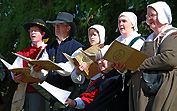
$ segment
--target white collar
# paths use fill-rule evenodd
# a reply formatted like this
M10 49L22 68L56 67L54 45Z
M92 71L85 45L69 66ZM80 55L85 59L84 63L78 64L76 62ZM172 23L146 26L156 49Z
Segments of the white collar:
M135 30L129 37L125 38L123 38L121 34L116 40L127 45L136 37L141 36L141 34L138 34Z
M58 36L56 39L59 45L61 44L61 42L66 40L69 36L66 37L66 38L61 41L58 39Z
M42 46L42 50L47 44L44 43L44 40L40 46L38 46L38 48ZM34 46L33 42L32 44L31 42L31 46Z
M154 32L148 36L149 37L145 40L147 41L154 41L160 36L165 32L163 31L165 31L173 27L174 26L170 25L166 27L157 35L157 37L153 40L155 33Z

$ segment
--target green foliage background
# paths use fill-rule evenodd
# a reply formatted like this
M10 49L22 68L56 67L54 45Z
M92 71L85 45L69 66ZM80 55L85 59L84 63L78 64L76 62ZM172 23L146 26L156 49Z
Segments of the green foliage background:
M119 32L115 32L117 25L117 19L120 13L124 11L133 11L138 17L138 21L139 31L145 38L152 32L146 24L145 22L146 8L147 4L154 2L158 0L97 0L40 0L0 0L0 52L6 59L9 63L13 63L15 56L10 53L12 52L16 52L25 48L30 45L31 41L28 33L23 29L23 24L30 22L34 19L37 18L43 19L44 21L49 20L55 20L56 16L59 11L64 11L69 12L74 15L75 19L74 20L77 26L77 35L73 38L80 42L87 47L89 47L89 43L87 33L89 27L94 24L100 24L105 26L106 32L106 40L105 44L111 43L114 39L120 35ZM10 111L10 105L13 93L16 85L13 81L9 72L8 71L8 76L5 82L1 85L0 90L3 96L5 104L0 106L0 110L5 111ZM165 0L170 6L172 10L173 20L172 25L177 27L177 20L175 19L177 16L177 12L175 11L177 2L176 0ZM55 39L54 33L54 29L51 24L47 24L47 26L53 33L53 35L48 42L49 43Z

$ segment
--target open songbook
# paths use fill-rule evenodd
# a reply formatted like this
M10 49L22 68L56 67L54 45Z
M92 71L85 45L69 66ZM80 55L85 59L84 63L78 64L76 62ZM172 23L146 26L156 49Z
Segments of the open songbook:
M13 72L17 72L17 74L22 73L24 73L26 75L25 78L21 81L26 82L41 82L41 80L37 78L32 77L30 74L31 71L30 68L17 68L10 64L4 60L0 58L0 59L2 62L8 69L10 71L13 73Z
M58 108L65 108L66 106L64 103L67 99L71 93L70 91L63 90L52 85L45 81L41 84L40 83L36 83L30 84L33 88L37 90L37 92L39 92L44 98L50 102L53 102L54 106Z
M116 40L114 40L114 41L109 48L103 58L103 59L107 60L111 62L114 62L119 61L124 63L127 70L128 69L132 71L136 71L138 68L142 63L148 56L148 55L131 47L119 42Z
M30 64L34 65L32 64L34 64L42 66L44 66L44 69L47 70L62 70L62 68L55 63L50 60L34 60L23 56L16 53L11 52L13 53L13 54L21 58Z
M100 50L99 49L96 53L92 54L82 50L79 50L83 53L93 61L93 62L97 63L98 61L98 60L102 59L102 54Z
M74 56L74 58L65 53L63 53L66 58L70 61L73 66L77 66L80 64L78 63L86 62L87 64L86 68L84 69L83 73L87 79L89 79L93 77L97 74L99 73L97 66L97 64L91 60L88 56L83 53L78 54L75 58ZM99 47L95 45L85 50L85 52L92 54L95 54L97 51L98 53Z

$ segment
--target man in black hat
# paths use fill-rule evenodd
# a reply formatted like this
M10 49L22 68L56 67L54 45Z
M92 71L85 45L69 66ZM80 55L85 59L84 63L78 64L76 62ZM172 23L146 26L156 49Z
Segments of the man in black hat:
M19 83L17 88L14 94L14 98L13 96L11 111L20 111L24 108L25 111L47 111L51 110L49 108L48 102L38 93L30 86L30 83L28 83L20 82L24 79L25 75L26 74L21 73L17 74L16 72L13 72L12 75L13 80L18 83ZM50 37L51 33L49 29L46 26L44 21L40 19L34 19L33 22L25 24L24 25L25 30L30 34L30 37L32 42L30 46L22 50L17 52L19 54L25 57L38 60L39 59L48 59L48 55L46 51L46 46L48 45L44 43L43 40L43 39L48 38ZM35 66L34 68L28 64L27 62L18 57L17 57L13 64L14 67L31 67L31 73L38 75L37 74L39 73L34 71L36 70L35 68L38 67L40 68L40 66ZM40 70L43 71L45 70ZM41 75L44 76L46 75Z
M71 56L73 57L77 56L80 52L79 48L80 49L84 48L84 46L80 43L73 39L71 38L75 36L76 30L76 26L74 22L73 21L73 15L69 13L65 12L59 12L57 16L56 20L52 21L46 21L46 23L52 23L55 28L55 30L56 40L49 44L46 49L49 56L49 59L56 63L58 63L63 70L49 71L48 74L46 81L55 86L62 89L71 91L72 92L70 96L70 98L74 98L79 95L78 94L79 92L78 85L74 83L71 79L70 75L74 68L70 63L67 59L62 53L66 53ZM74 109L67 109L67 108L63 110L65 110L69 111Z

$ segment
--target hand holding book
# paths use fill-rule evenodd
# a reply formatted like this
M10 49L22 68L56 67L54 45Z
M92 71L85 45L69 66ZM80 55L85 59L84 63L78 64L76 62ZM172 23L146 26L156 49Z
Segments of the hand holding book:
M69 98L65 101L65 104L68 104L69 107L76 107L77 104L76 101Z
M85 62L86 64L86 69L85 66L80 66L84 68L80 68L85 70L83 70L83 73L87 79L89 79L93 77L97 74L101 72L98 71L97 64L90 59L91 58L86 55L87 54L81 53L79 54L74 58L65 53L63 53L65 57L69 60L74 67L76 67L80 65ZM96 52L98 52L98 50L96 46L93 46L89 48L84 51L85 52L90 54L95 55Z
M147 57L148 55L131 47L119 42L116 40L114 40L114 41L109 48L103 58L103 59L107 60L111 62L115 62L116 63L117 61L121 62L125 64L125 68L132 71L136 71L138 68Z
M80 62L78 66L76 66L76 74L79 75L81 74L79 73L82 73L87 66L87 63L85 62L81 62L81 64Z
M18 73L13 71L12 73L13 73L14 80L15 82L19 82L23 81L23 79L27 76L23 73Z
M98 60L102 60L102 59L107 60L107 61L116 63L117 62L125 64L125 69L131 70L132 71L136 71L141 64L147 57L148 55L131 47L121 43L116 40L108 47L107 47L108 49L102 58L102 54L101 51L96 52L98 53L92 54L91 54L85 51L81 51L86 55L93 61L95 61L95 63L98 63ZM123 70L123 69L118 69L120 70L124 71ZM117 66L117 68L115 67L117 70L118 68ZM103 69L101 70L105 70L107 69ZM105 61L101 61L103 62Z
M125 70L125 64L122 62L117 61L116 63L114 62L111 63L112 66L117 70L123 73Z
M38 78L35 78L30 75L31 70L29 69L31 68L17 68L5 61L6 60L0 59L5 66L7 67L9 71L13 72L14 76L16 76L18 77L14 79L18 79L15 81L21 81L22 80L24 82L40 82L42 81Z
M33 65L32 66L34 71L37 72L43 69L45 69L45 66L42 66L35 64Z

